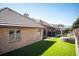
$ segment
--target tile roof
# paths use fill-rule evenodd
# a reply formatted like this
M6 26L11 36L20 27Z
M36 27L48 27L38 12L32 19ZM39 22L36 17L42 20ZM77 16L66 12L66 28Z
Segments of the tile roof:
M43 28L43 26L33 21L33 18L32 20L29 16L29 18L24 16L25 15L22 15L13 10L9 8L6 7L0 10L0 26L15 26L28 27L36 27ZM13 15L14 15L14 16L13 17ZM3 18L3 16L4 16L4 17ZM10 18L10 16L11 16L11 17Z

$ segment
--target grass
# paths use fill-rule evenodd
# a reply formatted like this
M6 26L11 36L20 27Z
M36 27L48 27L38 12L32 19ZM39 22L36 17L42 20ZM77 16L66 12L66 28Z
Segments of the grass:
M56 41L56 43L50 47L47 51L42 54L44 56L75 56L76 54L75 49L75 45L67 42L63 42L60 38L56 38L53 40L49 40L51 41ZM57 40L55 40L55 39L56 39Z
M75 56L76 55L75 50L75 45L71 43L65 42L64 42L59 38L53 38L55 39L50 38L50 39L45 41L45 40L40 41L32 44L24 47L22 48L20 48L11 52L4 54L2 55L5 55L8 56L6 55L11 56L9 55L14 56Z
M25 46L21 48L15 50L2 55L7 56L38 56L45 52L49 47L55 43L56 42L46 41L42 40L40 41L39 41L35 43L31 44L27 46Z

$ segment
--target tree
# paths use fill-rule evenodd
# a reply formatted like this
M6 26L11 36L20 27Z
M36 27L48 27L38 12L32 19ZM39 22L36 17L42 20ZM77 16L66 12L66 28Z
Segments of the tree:
M73 29L78 28L79 28L79 16L76 21L73 23L72 27Z
M68 32L72 31L72 27L69 27L65 29L64 32L65 33L70 33Z

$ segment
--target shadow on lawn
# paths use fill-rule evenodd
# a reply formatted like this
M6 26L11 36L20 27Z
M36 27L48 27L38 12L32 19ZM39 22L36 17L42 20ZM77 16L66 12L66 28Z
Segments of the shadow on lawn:
M51 41L47 41L41 40L43 41L39 41L35 43L31 44L27 46L25 46L22 48L17 49L15 50L2 55L3 56L39 56L46 51L49 47L55 43L56 42Z

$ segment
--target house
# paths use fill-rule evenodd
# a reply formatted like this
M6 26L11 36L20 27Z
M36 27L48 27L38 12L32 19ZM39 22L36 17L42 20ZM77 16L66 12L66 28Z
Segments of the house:
M44 26L43 35L43 39L44 39L51 35L51 28L47 22L40 20L35 20L36 22L43 26Z
M44 39L48 37L48 36L49 24L47 22L40 20L39 22L43 27L44 25L43 36ZM49 33L49 35L50 35L50 34Z
M52 37L54 37L58 35L59 34L63 34L64 29L64 25L62 24L50 24L44 21L40 20L33 20L35 21L43 26L44 26L43 34L43 38Z
M53 24L53 27L57 28L55 29L58 34L63 34L65 26L62 24Z
M31 44L38 41L42 40L43 30L44 27L41 25L35 22L31 19L30 19L29 15L26 14L22 15L11 9L6 7L6 8L1 9L0 12L0 54L6 53L15 49L20 48L27 45Z
M63 34L64 29L64 25L62 24L50 24L44 21L37 19L32 20L38 23L43 26L44 26L43 35L43 37L44 39L48 37L54 37L58 35L59 34Z
M57 28L53 27L53 25L41 20L35 20L35 21L43 26L44 26L43 35L44 40L45 38L55 36L55 29Z

